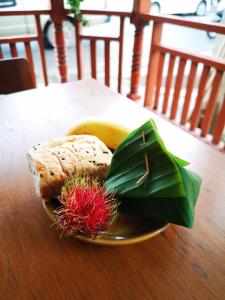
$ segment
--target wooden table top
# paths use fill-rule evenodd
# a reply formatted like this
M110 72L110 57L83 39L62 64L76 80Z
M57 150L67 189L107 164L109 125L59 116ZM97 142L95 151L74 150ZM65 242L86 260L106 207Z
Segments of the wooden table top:
M52 86L4 96L0 98L0 151L1 155L0 170L0 300L22 299L142 299L225 299L225 155L143 108L92 80ZM140 244L116 247L99 246L81 242L71 237L59 238L59 232L50 227L51 222L43 209L42 204L35 196L32 178L25 157L26 151L35 144L64 134L80 118L97 116L119 122L123 125L133 128L138 126L150 117L154 118L167 147L175 154L191 162L190 168L198 173L204 179L197 204L195 224L192 230L172 225L161 234Z

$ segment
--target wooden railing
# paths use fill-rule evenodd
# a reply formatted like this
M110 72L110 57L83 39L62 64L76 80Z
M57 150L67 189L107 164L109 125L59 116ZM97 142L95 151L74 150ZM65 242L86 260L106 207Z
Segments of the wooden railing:
M116 42L119 44L118 57L118 62L116 62L118 66L117 85L117 89L120 93L122 89L122 80L123 62L124 28L124 24L125 18L131 18L131 12L110 11L100 10L82 10L82 13L86 15L94 15L96 16L101 15L110 17L115 16L119 17L120 23L120 27L118 36L112 36L110 32L105 36L97 33L89 35L83 33L82 27L74 17L75 33L76 54L77 68L77 79L83 79L83 69L82 40L88 40L90 43L90 59L91 57L90 71L91 77L97 79L97 48L96 46L98 41L104 41L104 66L104 81L107 86L110 86L111 72L110 73L111 65L110 54L111 42ZM66 82L68 79L68 71L66 59L67 56L63 34L63 22L68 14L70 14L70 11L64 8L64 3L60 0L57 1L53 0L51 2L52 8L51 13L51 17L54 23L55 31L56 49L58 60L58 66L61 82Z
M225 123L225 88L221 84L225 69L225 59L205 56L201 55L185 50L166 45L161 42L161 37L163 25L167 23L203 30L219 33L225 35L225 25L208 23L200 23L179 18L158 16L154 15L145 15L141 14L140 18L146 21L153 21L153 28L151 40L151 45L145 94L144 106L160 113L168 118L183 126L190 131L194 131L206 140L215 144L221 143L220 147L224 147L224 142L221 142ZM220 88L223 88L223 99L218 112L216 112L216 105L218 102L218 92ZM213 74L213 76L209 95L206 100L206 86L210 76ZM165 88L163 95L161 95L162 79L163 72L166 73ZM194 107L190 108L191 99L193 99L193 93L194 87L197 91L197 95L194 99ZM197 71L202 67L199 83L196 85L197 77ZM179 59L178 70L174 75L174 64ZM167 70L165 64L165 56L169 56L169 61ZM183 86L185 93L184 100L181 99L181 90ZM184 82L185 67L188 74L186 84ZM172 79L175 74L175 82L172 88ZM173 88L174 93L170 92Z
M118 72L118 82L117 89L119 93L121 93L122 87L122 81L123 59L124 33L124 22L125 18L130 16L130 14L126 13L112 12L114 16L118 16L120 25L119 26L119 35L115 37L113 36L90 35L86 35L82 33L81 25L74 18L76 45L77 69L78 79L83 79L82 60L82 56L81 41L86 40L90 41L91 68L91 77L97 80L96 61L96 45L97 41L104 41L104 67L105 79L104 81L106 86L110 86L110 67L111 63L110 58L110 46L112 41L118 42L119 46ZM93 14L93 11L85 11L85 14ZM95 11L94 14L99 15L97 14L102 14L103 12L99 11ZM112 14L108 12L106 13L104 12L104 15L111 16Z
M99 40L104 41L104 82L109 87L111 82L111 67L112 63L110 55L111 41L119 43L118 58L117 90L121 93L123 82L123 72L124 24L125 18L129 18L135 27L135 32L133 52L133 58L131 62L132 68L130 83L130 90L127 96L131 99L136 100L140 98L139 90L140 84L140 72L142 65L141 61L143 40L143 29L150 21L153 25L152 36L148 36L151 42L144 100L144 106L161 114L189 130L200 132L199 136L208 138L210 133L210 143L223 145L222 136L225 125L225 97L214 120L218 92L225 69L225 63L223 59L204 56L168 45L162 43L161 38L163 27L166 23L207 31L225 34L225 25L210 23L200 23L179 18L153 15L148 15L150 1L136 0L132 12L105 11L83 10L83 13L94 15L117 16L120 20L120 28L118 36L113 36L109 34L102 36L98 34L90 35L84 34L80 25L74 18L76 48L77 70L77 78L82 80L83 76L82 40L90 40L90 76L98 79L96 53L97 49L96 45ZM20 37L0 37L0 44L9 43L12 57L18 56L16 42L24 42L26 55L34 71L30 42L34 40L38 42L41 58L44 81L46 85L48 83L43 41L40 23L40 14L49 14L54 24L55 30L55 49L57 58L60 81L65 83L68 79L66 52L63 29L63 22L70 12L64 8L62 0L51 0L52 10L38 11L20 11L0 12L0 16L19 15L35 15L37 34ZM205 88L210 74L214 71L210 94L205 102ZM185 68L189 68L188 76L184 81ZM175 64L179 61L177 74L174 74ZM185 89L185 95L182 100L181 89ZM202 71L198 82L197 77L202 66ZM190 106L194 98L194 107ZM169 56L168 64L164 63ZM197 96L192 95L194 89ZM0 59L3 55L0 49ZM162 85L165 90L162 94ZM174 76L176 81L173 86ZM162 77L166 72L166 78ZM165 88L162 84L165 80ZM202 102L207 103L204 107Z
M40 19L40 14L49 14L51 10L43 10L41 11L0 11L0 17L4 16L8 16L29 15L33 16L35 19L36 30L36 34L31 34L16 36L12 36L0 37L0 59L4 59L4 53L2 50L2 45L6 44L9 45L11 57L18 57L18 53L17 46L18 43L24 43L25 55L30 65L33 78L36 83L36 78L33 58L31 45L30 43L34 41L38 43L40 55L43 77L45 85L48 85L48 81L46 63L43 40L41 24Z

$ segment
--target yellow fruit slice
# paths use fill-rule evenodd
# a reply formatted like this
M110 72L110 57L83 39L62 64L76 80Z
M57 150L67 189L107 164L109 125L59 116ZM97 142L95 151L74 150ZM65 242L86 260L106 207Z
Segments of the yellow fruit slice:
M125 128L115 123L113 123L101 120L87 120L80 123L78 123L70 129L67 133L67 135L75 135L84 134L93 135L97 137L109 148L113 150L117 149L116 148L131 130L127 128Z

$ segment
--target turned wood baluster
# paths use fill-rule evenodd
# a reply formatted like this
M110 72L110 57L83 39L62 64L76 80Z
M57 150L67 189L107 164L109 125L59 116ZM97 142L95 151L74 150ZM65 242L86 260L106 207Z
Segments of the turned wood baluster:
M151 4L151 0L134 0L133 9L133 15L131 19L131 24L132 22L135 26L135 35L133 51L132 67L131 80L130 91L127 97L133 100L136 100L140 98L140 96L138 92L140 80L141 60L142 56L143 40L143 34L144 26L148 24L147 23L141 20L138 16L139 13L147 13L148 15L150 8Z
M61 22L56 22L58 23L54 23L55 33L56 51L57 51L58 67L59 71L62 84L64 82L67 82L67 72L66 57L65 44L64 40L63 27L63 23Z
M82 25L76 20L74 20L75 28L75 35L76 47L76 51L77 69L77 76L78 80L81 80L83 76L82 59L82 50L81 37L80 39Z
M141 99L140 98L140 94L139 96L138 91L140 80L141 58L142 54L143 37L143 33L144 25L140 24L136 24L135 35L134 47L133 52L132 67L131 80L130 93L126 96L129 98L133 100Z
M66 52L64 36L63 27L63 22L65 19L67 14L65 9L64 8L64 4L63 0L51 0L51 8L52 6L51 13L51 18L54 24L55 32L55 37L56 51L58 64L58 68L61 82L67 82L67 71L66 56Z

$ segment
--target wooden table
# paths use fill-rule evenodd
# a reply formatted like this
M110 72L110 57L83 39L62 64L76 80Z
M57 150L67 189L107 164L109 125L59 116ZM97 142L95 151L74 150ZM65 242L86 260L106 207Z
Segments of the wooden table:
M9 95L0 98L0 151L1 155L0 172L0 300L22 299L136 299L225 299L225 155L219 152L171 124L92 80L87 80L28 91ZM59 238L59 233L50 226L51 222L43 209L41 202L36 199L32 179L24 154L32 145L57 136L62 136L76 121L89 116L94 117L99 116L134 128L150 117L154 117L160 132L170 150L191 162L191 168L203 177L203 182L196 210L196 218L193 230L171 225L164 233L142 243L123 247L105 247L82 243L71 237Z

